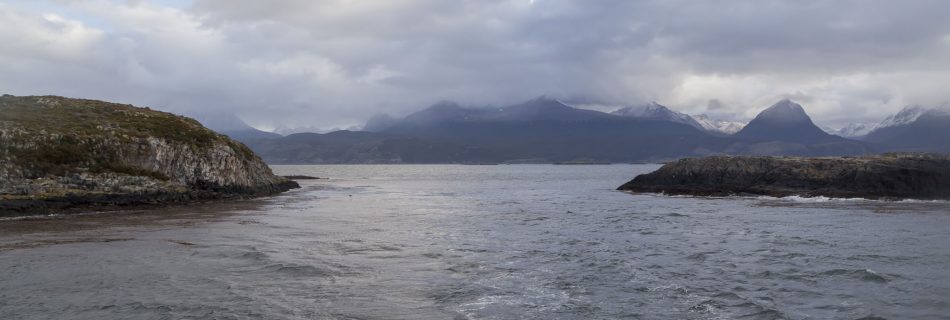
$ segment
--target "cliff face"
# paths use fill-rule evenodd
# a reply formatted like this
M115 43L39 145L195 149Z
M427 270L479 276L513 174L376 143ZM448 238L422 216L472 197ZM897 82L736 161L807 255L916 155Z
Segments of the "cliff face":
M685 159L670 163L651 173L638 176L617 189L626 191L660 193L675 195L721 196L736 195L800 196L807 197L821 196L850 198L854 197L876 199L950 199L950 156L919 154L884 154L886 155L849 158L734 157L725 156Z
M49 96L19 97L5 95L0 98L0 215L41 210L55 210L84 205L122 205L146 203L180 202L189 200L268 195L296 187L295 183L274 175L264 162L244 145L203 127L195 120L167 113L125 105L96 101Z

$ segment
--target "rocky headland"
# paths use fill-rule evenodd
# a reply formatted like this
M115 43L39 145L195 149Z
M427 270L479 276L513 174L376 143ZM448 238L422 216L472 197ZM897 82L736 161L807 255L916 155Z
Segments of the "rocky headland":
M186 203L191 201L262 196L282 192L299 186L291 180L274 175L266 164L246 146L208 129L193 119L129 105L53 96L18 96L3 95L0 99L0 216L62 212L78 210L120 208L138 205Z
M950 200L950 156L931 154L907 153L895 153L874 156L852 157L830 157L810 158L788 157L718 156L683 159L669 163L651 173L640 175L617 189L626 191L675 195L713 196L760 195L781 197L788 196L883 199L888 200L906 199Z

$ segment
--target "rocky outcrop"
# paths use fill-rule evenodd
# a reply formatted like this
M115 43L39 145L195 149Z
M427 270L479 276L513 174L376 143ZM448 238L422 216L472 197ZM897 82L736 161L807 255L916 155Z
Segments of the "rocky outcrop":
M121 206L269 195L297 187L296 183L273 174L268 166L246 146L214 132L189 118L132 106L97 101L49 96L18 97L5 95L0 98L0 215L58 211L74 208Z
M684 159L667 164L654 172L638 176L617 189L634 192L661 193L671 195L721 196L742 195L792 196L814 197L819 196L849 198L890 199L950 199L950 157L943 155L903 153L860 157L838 157L816 158L719 156Z

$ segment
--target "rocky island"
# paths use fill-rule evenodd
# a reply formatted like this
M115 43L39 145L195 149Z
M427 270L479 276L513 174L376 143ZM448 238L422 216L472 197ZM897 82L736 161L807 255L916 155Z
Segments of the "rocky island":
M950 156L931 154L907 153L894 153L873 156L853 157L830 157L810 158L788 157L718 156L683 159L666 164L654 172L637 176L631 181L619 187L618 190L676 195L715 196L748 195L786 196L882 199L886 200L909 199L950 199Z
M263 196L282 192L299 186L291 180L276 176L262 160L244 145L204 127L197 121L182 116L121 104L53 96L18 96L3 95L0 99L0 216L59 212L78 209L126 207L137 205L180 203L201 200Z

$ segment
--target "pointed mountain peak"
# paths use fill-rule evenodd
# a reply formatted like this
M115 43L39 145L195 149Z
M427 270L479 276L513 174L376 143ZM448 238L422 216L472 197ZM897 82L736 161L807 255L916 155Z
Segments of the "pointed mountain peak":
M803 143L816 143L836 141L843 138L830 135L816 126L804 110L801 105L787 99L783 99L761 112L748 124L735 135L739 138L762 141L779 141Z
M801 105L788 99L782 99L760 113L756 118L757 119L769 120L787 122L805 122L803 121L811 122L811 120Z

